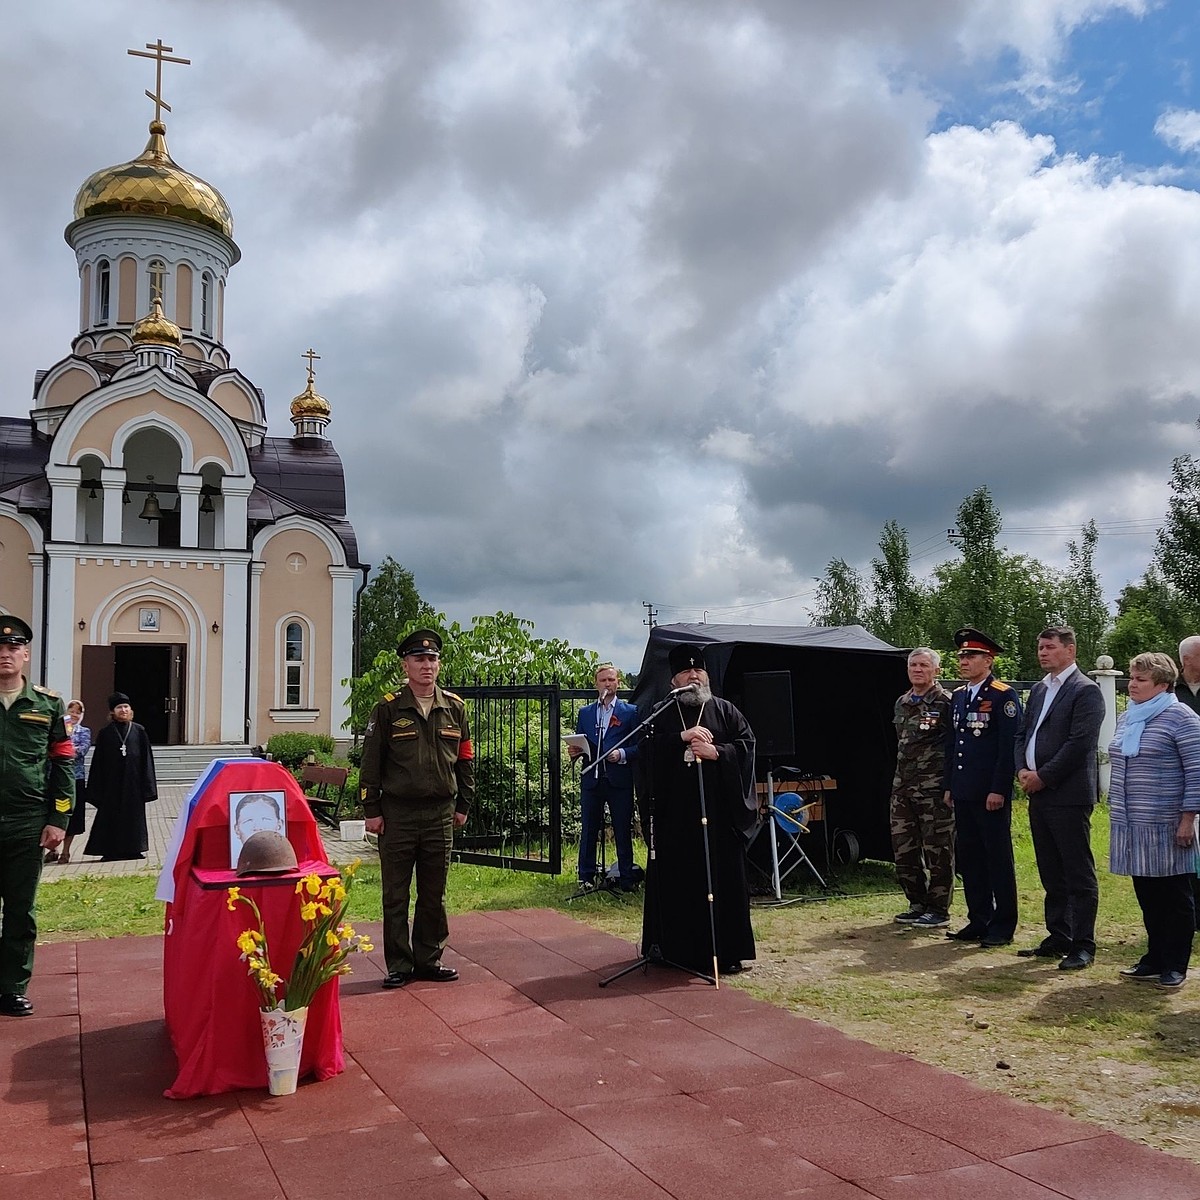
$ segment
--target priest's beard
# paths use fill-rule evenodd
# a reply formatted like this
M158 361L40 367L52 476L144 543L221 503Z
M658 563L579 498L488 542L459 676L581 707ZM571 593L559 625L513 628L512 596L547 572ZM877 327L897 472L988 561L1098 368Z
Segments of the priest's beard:
M713 699L713 693L708 685L690 684L689 692L682 693L678 698L679 703L684 707L698 707Z

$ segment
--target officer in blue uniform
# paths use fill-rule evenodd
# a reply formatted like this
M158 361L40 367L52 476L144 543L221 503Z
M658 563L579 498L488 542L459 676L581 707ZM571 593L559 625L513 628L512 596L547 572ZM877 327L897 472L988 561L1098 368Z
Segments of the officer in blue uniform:
M967 907L968 924L947 936L954 941L979 943L986 948L1010 944L1017 924L1017 892L1011 834L1011 804L1014 782L1014 742L1021 718L1021 704L1013 688L992 676L992 660L1003 650L994 640L974 628L962 628L955 633L959 671L966 684L953 693L944 772L945 801L955 809L956 855Z

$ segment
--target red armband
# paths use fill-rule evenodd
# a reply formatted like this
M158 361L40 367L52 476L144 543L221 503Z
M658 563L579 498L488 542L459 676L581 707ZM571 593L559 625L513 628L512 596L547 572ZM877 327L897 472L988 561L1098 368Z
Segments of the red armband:
M49 758L57 760L74 759L75 755L74 745L72 741L69 737L65 739L51 743L49 747Z
M474 756L473 743L468 739L462 739L459 746L458 761L473 760Z

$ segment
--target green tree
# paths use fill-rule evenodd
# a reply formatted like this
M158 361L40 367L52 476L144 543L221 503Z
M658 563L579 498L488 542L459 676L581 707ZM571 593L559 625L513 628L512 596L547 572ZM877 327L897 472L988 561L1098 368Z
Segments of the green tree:
M408 629L425 625L435 619L436 613L419 595L412 572L388 554L359 598L359 671L370 668L380 653L395 651L401 634Z
M562 639L541 639L534 635L534 623L506 612L474 617L468 626L448 621L443 613L436 612L411 626L423 625L438 631L443 638L441 683L466 685L478 679L499 684L514 678L555 678L566 687L591 687L599 657L596 652L574 647ZM350 690L350 727L358 733L363 730L375 704L384 693L397 691L404 683L403 662L394 647L409 629L401 629L391 648L383 649L356 679L341 681Z
M1172 494L1168 504L1165 521L1157 536L1155 564L1162 577L1185 597L1200 597L1200 462L1190 454L1175 458L1173 463L1170 484Z
M1185 637L1200 630L1200 610L1195 602L1188 602L1152 565L1140 581L1126 585L1118 596L1116 621L1104 641L1104 651L1113 657L1116 669L1126 670L1130 659L1141 652L1158 651L1176 657L1179 643Z
M826 575L817 581L817 605L809 612L814 625L831 627L863 624L865 602L863 581L858 572L841 558L835 558L828 564Z
M1002 517L988 489L984 484L962 500L956 515L958 540L964 562L959 599L962 606L962 624L988 632L997 629L1003 618L1002 607L998 602L1000 585L1000 552L996 542L1002 527Z
M922 644L926 636L923 619L923 596L911 572L908 533L894 520L888 520L884 526L878 543L882 557L871 559L871 600L866 611L864 624L877 636L899 647L912 647Z
M1098 531L1094 520L1090 520L1082 527L1080 541L1070 540L1067 544L1069 565L1064 582L1065 619L1076 631L1079 662L1085 671L1093 667L1109 622L1109 612L1095 565L1095 552L1098 541Z

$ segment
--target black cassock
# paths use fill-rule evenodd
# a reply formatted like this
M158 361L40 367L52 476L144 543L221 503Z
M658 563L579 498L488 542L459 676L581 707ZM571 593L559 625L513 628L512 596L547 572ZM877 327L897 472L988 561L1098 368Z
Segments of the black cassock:
M145 805L157 798L157 785L151 746L145 729L140 724L111 722L97 734L89 775L88 801L96 807L97 813L84 853L111 859L128 859L140 857L148 848Z
M754 736L743 714L729 702L714 698L700 708L670 704L653 720L652 733L642 741L639 751L643 764L643 782L649 795L642 823L653 853L647 866L642 937L642 954L710 975L713 968L712 922L715 918L717 962L722 970L732 963L755 958L745 863L746 838L758 820L754 775ZM698 723L712 732L719 759L686 763L680 733ZM703 770L714 900L710 919L704 838L697 772Z

